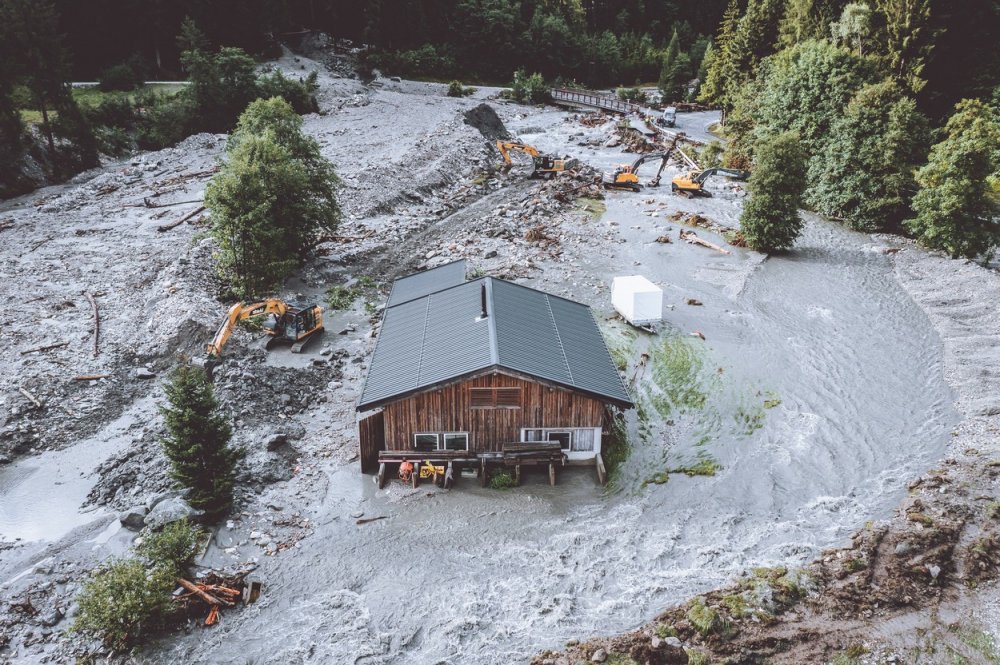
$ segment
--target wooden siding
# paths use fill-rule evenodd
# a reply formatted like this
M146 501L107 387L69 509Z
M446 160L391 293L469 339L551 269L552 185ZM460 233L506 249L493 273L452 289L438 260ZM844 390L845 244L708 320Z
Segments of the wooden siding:
M362 473L374 473L378 468L379 464L378 457L379 452L385 448L384 412L378 412L359 421L360 459Z
M519 441L521 428L560 428L601 427L605 404L597 398L500 373L493 373L411 396L384 406L385 426L385 444L387 450L412 450L412 434L419 432L469 432L469 451L500 451L503 443ZM521 408L472 409L470 393L473 387L516 387L521 389Z

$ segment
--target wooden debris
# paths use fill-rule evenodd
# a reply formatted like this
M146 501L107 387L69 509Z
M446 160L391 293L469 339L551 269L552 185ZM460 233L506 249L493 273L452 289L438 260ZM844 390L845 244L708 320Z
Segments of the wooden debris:
M39 352L43 352L62 347L67 346L70 342L60 342L54 344L46 345L25 350L20 352L22 356L23 355Z
M98 307L94 295L88 292L86 295L92 307L94 320L93 347L93 354L96 359L99 354L100 317Z
M29 253L36 250L46 243L52 240L54 236L48 236L33 244L29 249Z
M188 221L205 210L205 206L200 206L200 207L182 217L176 221L163 225L157 226L157 231L162 232L168 231Z
M705 336L702 332L698 331L694 331L688 334L691 336L698 337L704 341L706 338Z
M698 300L693 298L690 298L686 300L687 305L696 306L702 306L703 304L702 302Z
M32 402L36 407L41 408L43 404L36 396L29 391L23 387L19 387L19 392Z
M697 234L692 231L687 231L682 228L679 232L679 238L689 243L696 244L709 248L724 254L730 254L730 251L716 244L700 238Z
M376 516L378 517L356 519L356 525L361 525L373 522L380 520L387 519L387 516Z
M7 219L5 220L0 220L0 232L11 228L14 226L14 219Z
M197 585L189 581L182 578L177 578L177 583L184 588L212 607L216 607L220 605L232 606L235 604L228 600L222 599L210 594L205 589L207 585L199 584Z
M151 201L149 197L144 197L143 202L146 208L160 208L193 203L201 203L204 199L198 199L164 203L156 203Z
M91 381L98 380L111 377L111 374L95 374L91 375L81 375L73 377L72 381Z
M657 237L655 241L655 242L663 244L669 244L673 243L669 236L665 235L660 235L662 236Z

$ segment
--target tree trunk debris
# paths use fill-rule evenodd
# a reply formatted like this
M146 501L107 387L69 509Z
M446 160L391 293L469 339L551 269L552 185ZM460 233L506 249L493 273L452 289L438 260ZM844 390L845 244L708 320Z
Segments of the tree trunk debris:
M697 244L728 255L732 252L716 244L700 238L697 234L692 231L681 229L679 232L679 238L689 243Z
M100 317L97 304L93 294L87 292L86 295L92 307L94 320L93 345L93 354L95 358L99 356Z
M70 342L60 342L58 343L51 344L20 351L21 355L39 352L43 352L62 347L67 346Z
M163 225L157 226L157 231L162 232L168 231L188 221L205 210L205 206L200 206L200 207L185 215L176 221Z

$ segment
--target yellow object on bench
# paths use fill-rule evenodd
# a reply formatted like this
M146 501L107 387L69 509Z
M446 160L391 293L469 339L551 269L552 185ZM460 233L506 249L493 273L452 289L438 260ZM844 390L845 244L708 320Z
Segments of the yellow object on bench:
M419 478L430 478L438 475L443 476L445 472L445 466L436 466L424 464L421 464Z

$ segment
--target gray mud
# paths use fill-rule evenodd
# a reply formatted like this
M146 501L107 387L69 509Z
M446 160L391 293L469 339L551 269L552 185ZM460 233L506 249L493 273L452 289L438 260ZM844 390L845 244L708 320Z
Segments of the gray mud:
M253 381L279 381L280 357L261 358L237 338L222 389L247 442L257 444L277 428L295 431L290 448L257 468L276 472L252 487L201 563L209 565L256 561L267 587L261 603L225 615L218 627L165 638L142 652L140 662L510 663L574 637L635 627L666 605L717 585L751 565L797 565L842 540L864 520L887 514L902 496L906 479L921 473L942 455L956 417L943 375L942 344L927 318L900 288L892 263L869 238L812 217L795 251L768 259L737 247L728 255L679 241L674 212L697 212L724 226L737 226L742 192L722 179L711 182L714 198L689 200L671 196L669 187L608 195L603 213L538 203L543 186L513 177L474 179L472 175L499 162L481 134L462 120L490 91L462 101L443 97L443 85L380 81L373 87L326 76L319 115L306 117L306 130L316 136L344 179L345 243L329 243L288 287L290 293L319 298L326 286L369 274L380 283L345 312L328 312L326 337L305 361L287 363L286 371L314 372L306 390L288 396L287 409L268 410L273 390L253 403ZM608 492L598 486L590 470L566 470L554 489L539 475L508 493L482 489L464 479L451 492L392 484L380 493L357 469L354 407L371 344L370 307L382 297L391 278L414 267L462 256L476 267L592 304L614 346L621 345L644 412L626 418L632 450ZM120 208L145 191L136 184L91 202L84 185L61 192L79 207L25 206L14 214L20 244L79 225L99 212L112 216L106 232L74 240L110 253L119 229L146 251L145 261L117 275L155 336L139 359L117 348L136 343L136 328L125 320L109 322L109 355L87 366L128 376L138 361L169 365L173 344L198 347L223 309L206 282L190 280L180 258L204 268L208 248L191 241L196 229L181 227L166 241L145 210ZM604 146L610 127L585 128L565 112L494 104L510 132L552 153L572 155L601 170L635 158ZM642 273L665 289L665 320L656 336L633 332L609 318L611 277ZM44 580L44 573L11 579L45 555L89 562L122 550L120 537L105 548L69 543L72 533L0 552L0 580L11 597ZM75 259L55 246L24 255L11 280L38 279L50 263L68 291L99 277L108 257ZM699 399L655 407L655 366L639 371L640 352L680 348L680 365ZM134 454L93 481L116 508L142 483L121 484L122 470L163 464L154 456ZM77 302L69 346L37 369L78 362L88 339L87 320ZM152 383L138 383L111 411L160 394ZM669 470L702 459L718 465L715 475L690 477ZM190 168L180 152L155 156L172 173ZM544 246L524 241L524 231L541 224L552 236ZM20 657L35 658L43 641L20 640ZM220 153L220 139L203 148L201 168ZM311 363L330 355L344 359L334 372ZM27 409L10 382L3 399ZM4 358L11 371L30 366L12 353ZM90 286L117 293L111 275ZM26 329L16 331L18 349L33 342ZM167 315L180 311L188 322L184 330ZM61 589L58 602L70 603L72 584ZM103 177L130 177L120 164ZM385 519L357 526L356 514ZM648 482L656 472L668 472L668 483ZM94 463L110 458L117 448L103 448ZM722 237L698 228L697 234L722 244ZM136 434L133 448L156 440ZM303 63L285 58L279 65L294 69ZM149 405L139 408L150 422L156 415ZM94 426L110 433L110 417ZM197 183L176 195L199 192Z

